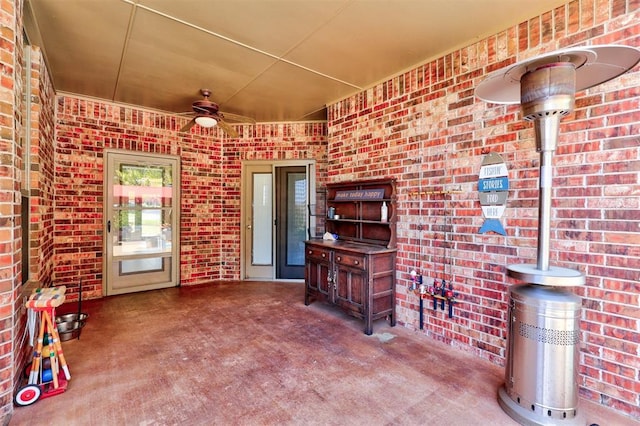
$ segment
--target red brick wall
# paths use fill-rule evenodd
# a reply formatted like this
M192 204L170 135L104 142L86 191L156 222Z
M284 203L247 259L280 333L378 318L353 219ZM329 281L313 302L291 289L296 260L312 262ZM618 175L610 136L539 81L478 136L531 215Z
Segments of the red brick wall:
M490 105L474 97L474 89L487 73L541 53L575 45L616 43L640 47L640 4L636 1L575 1L423 65L329 107L329 181L391 176L398 178L398 314L401 324L418 330L418 297L408 291L410 269L416 268L423 275L451 281L460 295L451 320L444 311L425 310L425 334L503 365L505 355L508 288L518 282L506 276L506 264L536 263L537 241L537 185L539 162L532 125L523 121L519 106ZM640 230L638 226L640 206L640 66L628 74L578 95L575 112L564 118L554 164L551 264L580 269L586 276L586 286L575 289L583 299L580 356L580 395L640 419ZM477 233L483 221L477 190L478 175L483 155L491 151L502 155L508 166L511 189L503 222L508 236ZM428 193L432 191L455 191L450 194Z
M54 167L55 93L41 53L39 48L30 46L31 70L31 99L30 124L31 128L30 145L30 168L29 172L30 186L30 280L33 287L45 287L51 284L53 272L53 245L54 225L53 221L54 175Z
M30 294L34 288L50 286L53 270L53 154L53 108L54 90L43 63L39 48L25 45L25 52L29 56L30 66L24 59L25 82L21 82L19 91L28 92L30 103L26 112L26 104L24 113L29 115L29 121L23 119L22 127L29 126L29 138L28 145L29 158L26 172L22 178L29 181L24 184L23 194L28 194L29 202L29 244L20 248L29 251L29 277L20 277L20 282L24 278L29 280L25 285L21 285L16 293L14 321L14 341L13 378L14 386L18 387L22 385L22 369L26 362L30 362L31 348L27 342L26 319L26 310L23 304L23 298ZM23 153L27 152L26 138L21 137ZM25 83L28 77L29 84Z
M3 218L10 218L17 227L10 231L2 222L1 236L12 236L11 242L0 241L7 250L3 252L3 256L12 256L15 262L11 269L2 264L2 281L3 304L6 299L3 294L11 294L12 302L0 310L12 313L11 321L2 320L2 359L0 363L2 371L2 407L0 423L4 423L12 411L12 399L15 389L22 385L22 369L31 352L27 342L26 325L26 310L23 304L23 297L29 294L33 288L49 285L51 281L53 250L53 107L54 91L43 63L39 49L21 44L21 36L17 36L15 76L21 76L14 81L15 99L15 156L11 159L13 163L14 193L9 197L9 192L3 194L0 203ZM22 245L20 205L7 202L11 200L21 203L20 188L29 198L29 246ZM28 277L23 277L21 271L21 255L23 250L29 250L30 265ZM25 164L27 152L26 126L29 127L28 153L30 157L29 162ZM9 283L8 276L12 277L13 291L4 293ZM32 64L27 65L27 53ZM23 278L30 280L22 286ZM27 106L24 100L28 98L30 102ZM3 166L3 170L11 169Z
M260 124L254 127L242 125L238 139L223 139L217 128L207 130L195 126L187 137L177 131L187 120L162 113L100 101L61 95L57 104L55 199L55 278L59 283L83 281L83 296L89 298L102 296L103 152L108 148L179 155L181 159L181 284L186 285L199 284L219 280L235 280L240 278L240 176L242 160L313 159L318 160L318 179L322 179L326 165L326 125L322 123ZM77 295L71 293L68 299L73 300Z
M22 52L21 33L22 29L20 21L22 1L7 0L2 2L0 9L0 67L2 75L0 82L0 163L0 422L6 424L11 413L14 382L14 357L19 350L18 342L19 338L19 296L22 288L21 267L21 199L22 163L23 155L21 134L24 116L22 108Z

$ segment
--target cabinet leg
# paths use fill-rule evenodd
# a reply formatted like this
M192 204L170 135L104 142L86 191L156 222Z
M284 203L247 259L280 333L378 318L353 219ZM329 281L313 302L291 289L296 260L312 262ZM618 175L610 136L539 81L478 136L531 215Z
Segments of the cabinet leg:
M365 319L365 328L364 333L367 335L371 335L373 331L372 328L372 319L369 317Z
M393 327L396 325L396 318L395 313L391 313L393 314L390 314L390 326Z

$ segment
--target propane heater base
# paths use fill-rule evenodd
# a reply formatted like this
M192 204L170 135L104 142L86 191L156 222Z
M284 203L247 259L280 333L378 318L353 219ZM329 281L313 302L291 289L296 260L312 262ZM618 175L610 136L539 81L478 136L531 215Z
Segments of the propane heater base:
M545 417L541 415L536 417L531 410L528 410L510 398L504 386L501 386L498 390L498 403L505 413L522 425L527 426L552 425L564 425L573 426L584 425L585 421L577 416L575 417L563 419Z

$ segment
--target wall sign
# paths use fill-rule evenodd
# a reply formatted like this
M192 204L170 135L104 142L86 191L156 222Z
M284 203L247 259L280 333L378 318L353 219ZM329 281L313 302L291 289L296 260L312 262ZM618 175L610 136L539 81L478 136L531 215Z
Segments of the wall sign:
M495 232L502 235L506 235L506 232L500 220L504 213L509 189L508 172L505 162L499 154L491 153L484 157L480 169L478 185L479 197L485 221L478 233Z
M369 200L384 199L384 188L379 189L354 190L338 191L336 192L335 199L337 201L360 201Z

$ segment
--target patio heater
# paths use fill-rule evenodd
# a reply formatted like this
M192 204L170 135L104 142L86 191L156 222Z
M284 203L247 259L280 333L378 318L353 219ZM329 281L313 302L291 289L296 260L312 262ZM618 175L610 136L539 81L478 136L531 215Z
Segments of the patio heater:
M534 123L537 150L540 154L537 264L514 264L507 267L508 275L527 284L510 287L508 341L504 386L498 390L498 401L503 410L514 419L524 425L577 424L578 412L579 321L582 301L569 288L585 284L585 276L577 270L549 265L552 177L552 157L557 145L560 119L574 110L575 92L595 86L621 75L640 61L640 52L637 48L615 45L602 45L565 49L529 59L493 73L476 87L476 96L486 102L509 104L521 103L524 119Z

